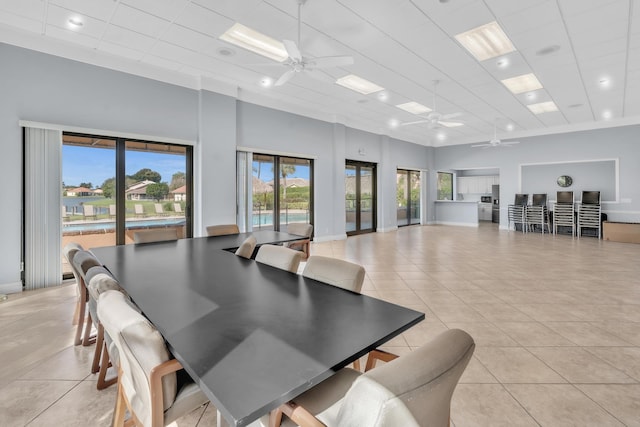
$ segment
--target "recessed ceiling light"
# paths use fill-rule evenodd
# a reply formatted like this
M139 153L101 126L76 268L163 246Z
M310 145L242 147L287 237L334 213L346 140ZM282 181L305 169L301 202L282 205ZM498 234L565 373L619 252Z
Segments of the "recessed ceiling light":
M527 99L531 100L535 100L537 98L537 94L534 92L529 92L529 94L528 92L526 96L527 98Z
M496 65L500 68L507 68L510 64L510 62L508 58L500 58L496 63Z
M536 76L532 73L523 75L507 79L501 80L501 81L513 94L517 94L537 90L543 88L542 84L538 80Z
M506 126L506 130L509 131L513 131L515 127L513 123L508 123Z
M602 117L604 120L608 120L611 119L613 116L613 114L611 110L606 110L602 112Z
M380 91L385 89L384 88L358 76L352 74L343 77L335 81L337 84L360 93L366 95Z
M397 119L390 119L388 123L390 128L397 128L400 124L399 120Z
M609 88L611 85L611 80L607 77L602 77L601 79L600 77L598 84L603 88Z
M260 85L266 88L271 87L273 84L273 79L269 77L265 77L260 80Z
M402 104L396 105L396 107L408 112L416 115L426 113L432 111L430 108L423 105L419 103L413 101L411 102L404 103Z
M560 46L558 45L552 45L540 49L534 53L538 56L543 56L551 54L560 50Z
M377 96L378 100L383 101L383 102L388 100L389 96L388 92L384 91L382 91L377 94Z
M556 105L553 101L547 101L549 102L544 102L536 104L528 105L529 110L535 114L539 114L558 111L558 109Z
M578 108L583 106L583 104L581 103L575 103L567 106L569 107L567 108Z
M438 132L436 136L436 137L439 141L443 141L446 140L447 136L446 133L442 132Z
M281 62L287 59L288 55L284 46L282 43L259 32L243 25L239 23L236 23L220 36L220 39L263 56Z
M459 122L452 122L438 121L439 124L446 127L451 128L455 127L464 126L464 124Z
M358 99L356 102L360 104L365 104L369 102L369 100L367 99Z
M68 19L68 23L71 28L79 28L83 26L83 22L81 18L77 16L75 16Z
M512 43L497 22L493 22L486 24L455 36L459 43L464 47L479 61L481 61L502 55L516 50Z

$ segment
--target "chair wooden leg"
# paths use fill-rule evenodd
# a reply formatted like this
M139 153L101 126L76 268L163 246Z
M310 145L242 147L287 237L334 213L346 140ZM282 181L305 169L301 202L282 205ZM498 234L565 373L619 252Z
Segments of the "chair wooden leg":
M85 313L86 303L80 300L77 325L75 338L74 345L80 345L82 342L82 337L83 327L86 320L85 317Z
M81 300L80 302L80 297L78 297L76 304L72 321L72 325L77 325L79 320L79 314L80 306Z
M277 408L276 410L271 411L269 419L269 427L278 427L281 425L283 413L281 408Z
M118 387L116 401L114 409L113 418L113 427L124 427L124 422L126 407L124 392L122 385L118 380ZM119 371L118 378L122 375Z
M103 352L104 342L104 330L102 325L98 323L97 329L96 342L96 346L93 359L91 371L94 374L98 372L100 368L100 357Z
M93 326L93 322L91 316L90 312L85 320L84 335L82 341L82 345L84 346L88 346L96 342L96 336L91 336L91 331Z
M357 359L353 362L353 368L358 371L361 371L361 366L360 361L361 360Z
M97 387L98 390L102 390L109 387L117 382L118 379L117 376L113 378L107 380L106 377L107 370L112 366L106 343L103 344L102 359L100 364L100 368L98 376Z

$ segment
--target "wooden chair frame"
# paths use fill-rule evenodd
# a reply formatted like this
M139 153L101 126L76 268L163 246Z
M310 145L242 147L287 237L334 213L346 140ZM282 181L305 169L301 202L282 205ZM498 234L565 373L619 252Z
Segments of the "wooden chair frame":
M177 359L172 359L153 368L150 373L149 380L149 384L151 399L151 427L157 427L164 426L163 396L162 385L162 379L165 375L184 369ZM122 375L122 371L119 367L118 374L118 388L116 401L113 418L113 427L134 426L145 427L135 415L123 389L121 382ZM127 420L124 419L127 409L131 417Z
M282 420L282 416L285 415L301 427L326 427L326 425L319 420L305 408L291 401L282 405L270 413L269 420L269 427L280 427ZM400 356L382 350L376 349L368 353L365 372L375 367L376 361L379 360L386 362L392 361ZM359 362L358 367L359 370Z

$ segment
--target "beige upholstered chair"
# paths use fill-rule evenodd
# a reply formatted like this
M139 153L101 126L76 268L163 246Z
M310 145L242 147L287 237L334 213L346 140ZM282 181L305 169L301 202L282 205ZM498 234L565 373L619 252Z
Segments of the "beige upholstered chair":
M236 255L249 259L251 259L257 243L255 236L250 236L246 239L245 239L235 252L235 256Z
M111 337L119 352L118 389L113 419L113 426L124 426L125 411L129 411L131 421L136 425L148 427L165 426L206 403L208 399L195 383L189 382L183 385L178 384L176 372L183 368L177 360L172 358L166 347L163 338L153 325L141 314L131 307L122 293L110 290L101 294L98 303L98 315L106 331Z
M97 332L96 337L96 346L91 371L91 373L98 373L98 378L96 386L99 391L110 386L117 381L117 377L106 379L107 369L112 366L111 359L113 358L115 364L117 367L117 351L110 337L104 333L104 329L97 314L97 302L101 294L109 290L116 290L126 294L115 279L107 269L101 266L97 266L89 269L85 276L89 294L89 300L88 305L92 320Z
M206 227L208 237L209 236L217 236L235 234L239 234L239 227L235 224L224 224L220 225L214 225Z
M77 325L79 320L79 314L81 302L82 300L80 291L80 276L78 272L73 264L73 258L76 252L84 249L79 243L71 242L64 246L63 250L63 254L68 263L71 268L73 274L77 284L77 294L78 296L73 317L72 322L73 325ZM86 302L82 302L83 304Z
M301 253L297 251L281 246L271 245L262 245L259 249L255 259L258 262L288 271L296 274L297 272L301 258Z
M82 250L77 250L72 258L72 264L78 275L77 279L80 303L78 315L78 321L74 343L76 345L80 345L87 346L93 343L94 339L90 336L92 324L90 313L88 318L85 322L87 303L89 300L89 296L86 284L85 275L90 268L101 265L92 253Z
M308 260L302 274L306 277L355 292L360 293L365 276L365 269L361 266L357 264L335 258L320 256L311 256Z
M475 347L474 340L465 331L454 329L442 333L432 341L408 354L363 374L346 368L273 412L271 421L272 425L280 425L281 411L290 418L284 420L283 425L291 425L292 419L299 426L382 427L411 426L426 426L447 427L450 423L450 403L453 392L473 353ZM265 415L260 422L265 425L269 417Z
M167 241L177 240L178 238L177 229L173 228L159 228L157 229L142 230L133 233L133 239L135 244L148 243Z
M307 237L306 239L293 242L285 243L284 246L296 250L303 252L303 259L307 259L310 253L310 238L314 227L310 224L304 223L292 223L287 226L287 231L288 233Z

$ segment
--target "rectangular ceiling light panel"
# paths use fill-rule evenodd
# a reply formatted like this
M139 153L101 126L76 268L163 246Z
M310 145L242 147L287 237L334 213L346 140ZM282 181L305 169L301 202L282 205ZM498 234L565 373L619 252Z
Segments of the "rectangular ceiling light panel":
M413 101L411 102L404 103L402 104L396 105L396 107L413 114L419 115L420 114L427 113L433 110L430 109L430 108L423 105L419 103Z
M512 52L516 50L512 43L497 22L492 22L481 26L457 35L455 37L461 45L467 49L478 61L482 61Z
M281 62L288 58L288 53L282 43L244 25L237 23L220 36L220 39L276 61Z
M553 101L547 101L549 102L545 102L534 104L532 104L527 106L530 110L532 112L535 114L539 114L558 111L558 109L556 105Z
M506 79L500 81L514 94L518 94L533 91L544 88L538 80L536 76L532 73L528 74Z
M336 82L337 84L362 94L366 95L380 91L385 89L384 88L358 76L351 74L338 79Z

